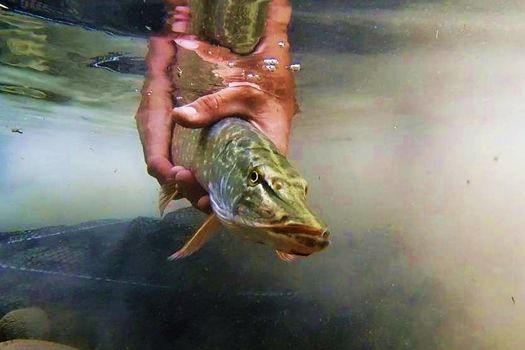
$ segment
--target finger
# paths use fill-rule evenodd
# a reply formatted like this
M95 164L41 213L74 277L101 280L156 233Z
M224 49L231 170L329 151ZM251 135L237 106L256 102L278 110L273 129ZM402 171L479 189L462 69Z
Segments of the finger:
M246 86L239 87L231 87L224 89L212 94L203 96L192 103L182 107L175 108L172 113L175 122L185 127L192 128L200 128L211 124L223 118L234 115L240 115L250 117L257 112L260 106L264 101L263 93L255 88Z
M185 168L181 166L174 166L170 171L169 179L171 179L168 181L172 181L176 182L176 177L177 173L183 170L185 170ZM184 195L181 187L177 184L176 189L177 187L177 192L174 198L172 199L176 200L184 198Z
M199 199L195 207L200 210L208 214L211 214L212 210L211 206L210 201L209 195L205 195Z
M283 33L287 31L287 28L291 20L292 13L292 9L290 4L288 0L273 0L269 5L265 31L266 36L278 35Z
M177 165L178 166L174 166L171 170L171 174L172 173L174 180L175 178L177 173L183 170L185 170L185 168L181 166Z
M233 53L227 48L210 44L206 42L198 40L195 36L191 35L184 35L176 38L174 40L177 45L183 48L194 52L205 61L217 64L228 64L228 62L234 62L239 59L237 55Z
M197 207L199 201L202 197L207 196L207 193L198 182L192 172L186 169L180 171L176 174L175 181L180 185L183 195L191 202L193 206Z
M178 13L182 13L188 15L190 15L190 7L187 5L182 6L182 5L180 6L176 6L175 9Z
M181 33L185 33L189 32L191 16L190 18L190 10L188 6L176 6L175 9L174 14L170 17L173 22L171 26L172 31L179 34Z
M160 156L155 156L147 159L147 173L157 179L160 184L163 185L174 179L172 175L172 171L173 166L171 162L167 158Z
M273 141L279 151L286 154L288 149L289 137L291 126L291 118L282 105L273 98L261 91L253 87L249 87L245 85L227 88L216 93L204 96L198 99L194 102L185 106L174 109L172 115L176 122L182 126L190 128L200 128L214 123L223 118L234 116L242 116L248 119L262 132Z
M137 117L141 117L146 120L149 119L149 112L145 114L145 111L167 111L171 108L172 102L171 95L172 83L168 73L168 68L173 61L175 56L175 47L172 42L172 38L158 37L152 37L149 41L149 47L146 59L147 67L147 72L142 91L142 97Z
M148 173L155 177L161 184L165 183L168 176L168 172L173 166L170 161L170 147L172 135L173 121L167 112L159 111L152 111L145 109L139 111L136 118L140 137L143 148L145 159L148 169Z
M175 181L180 185L184 196L189 199L191 203L196 203L200 197L208 194L202 187L197 180L191 171L187 169L185 169L178 172L175 177Z
M292 9L288 0L273 0L269 6L265 29L264 36L256 49L256 53L278 56L283 55L283 52L288 52L290 48L288 41L288 27L291 20Z
M211 213L211 208L209 196L205 190L199 185L199 189L197 191L191 188L192 184L198 183L190 171L181 166L176 166L172 168L171 172L173 175L173 179L178 179L181 184L179 194L174 199L179 199L184 197L184 192L189 191L184 189L184 186L188 187L187 184L190 184L189 192L192 193L192 192L196 195L192 199L194 203L193 206L202 211L206 213ZM204 194L202 196L195 201L195 200L200 194ZM182 172L182 174L177 177L177 174Z
M166 76L167 67L171 64L175 55L175 47L173 44L173 36L154 36L149 39L149 43L148 52L146 59L148 67L148 76L152 76L155 77L159 76L164 77Z
M173 166L170 160L170 148L173 126L173 119L169 116L172 106L170 93L171 83L167 78L166 71L167 67L175 55L175 48L170 38L160 37L151 37L149 43L149 48L147 60L148 64L148 73L147 78L144 83L143 94L139 108L135 117L141 140L143 147L145 159L147 165L148 173L157 179L161 184L165 184L170 178L170 170Z

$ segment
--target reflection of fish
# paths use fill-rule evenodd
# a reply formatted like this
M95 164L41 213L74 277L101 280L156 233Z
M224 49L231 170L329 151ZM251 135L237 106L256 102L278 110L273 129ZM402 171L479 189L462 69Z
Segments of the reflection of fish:
M101 220L78 225L74 227L52 227L13 233L0 233L0 270L16 272L31 273L46 276L64 278L141 287L160 288L170 288L169 286L150 283L128 278L124 279L112 276L107 273L107 266L112 264L111 256L118 250L120 240L125 238L126 231L118 230L128 226L129 222L117 220ZM184 221L186 212L182 211L180 215L174 214ZM93 251L97 251L97 259L92 259ZM106 231L113 232L112 236L107 236Z
M298 172L276 148L270 140L248 122L237 118L227 118L210 127L202 129L188 129L177 126L174 132L172 153L174 162L192 170L200 183L209 193L214 214L210 217L185 246L170 258L181 258L194 252L203 245L221 223L229 229L257 242L268 244L276 249L280 258L288 261L294 259L295 255L306 256L323 249L329 244L327 228L308 207L306 201L307 184ZM161 212L176 194L176 188L165 187L161 199Z
M206 216L194 208L183 208L170 213L162 220L147 218L137 218L133 220L100 220L88 222L73 226L56 226L9 233L0 233L0 310L6 312L19 305L16 299L12 305L7 301L19 298L28 293L39 291L49 284L61 286L55 290L48 290L51 294L55 292L59 294L65 290L76 290L86 288L99 291L110 290L139 290L154 293L171 292L181 296L186 286L179 284L175 277L187 273L203 276L200 264L207 267L210 259L216 262L228 257L216 249L199 259L193 266L194 271L182 265L166 264L165 256L169 253L169 247L183 244L185 238L193 233ZM258 298L295 297L296 291L284 290L279 286L271 285L261 290L258 286L245 286L235 293L229 288L229 292L244 298ZM205 280L206 284L212 283L214 272L209 272Z
M91 63L87 66L94 68L100 68L115 72L127 74L131 74L144 75L146 71L146 66L144 58L141 57L129 56L123 53L117 52L111 52L106 55L94 57L91 58Z

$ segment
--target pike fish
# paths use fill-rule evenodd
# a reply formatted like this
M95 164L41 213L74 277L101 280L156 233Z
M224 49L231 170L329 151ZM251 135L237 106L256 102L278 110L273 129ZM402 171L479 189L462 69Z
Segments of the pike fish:
M278 150L271 140L250 123L240 118L230 117L222 120L209 127L198 129L188 129L177 125L174 130L172 146L172 159L175 164L183 166L192 171L200 184L208 191L213 213L182 248L168 259L173 260L183 258L195 252L211 237L221 224L231 231L253 241L271 246L275 249L279 258L285 261L293 261L298 256L307 256L329 246L329 232L327 227L307 205L307 182L300 174ZM172 184L162 188L159 206L162 214L168 204L177 194L176 186Z

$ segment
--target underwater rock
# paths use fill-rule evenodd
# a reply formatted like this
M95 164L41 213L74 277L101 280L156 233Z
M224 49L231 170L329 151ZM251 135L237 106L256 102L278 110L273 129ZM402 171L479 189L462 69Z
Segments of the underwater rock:
M37 340L33 340L20 339L16 340L13 340L0 343L0 350L76 350L75 348L65 345L45 341Z
M252 350L384 349L462 348L458 346L444 346L441 334L434 331L450 321L446 312L461 315L458 330L466 334L472 328L459 303L427 275L410 266L403 247L398 244L390 232L369 232L348 234L347 244L357 248L344 248L294 264L282 263L268 247L255 244L223 230L196 254L176 263L167 261L168 256L183 245L207 217L191 207L168 213L163 219L140 217L130 220L98 220L71 226L54 226L15 232L0 233L0 315L23 305L38 305L47 311L53 327L50 339L82 349L112 350L117 349L248 349ZM72 350L45 342L0 344L0 350Z
M42 309L34 307L13 310L0 319L0 340L8 340L21 338L30 339L46 339L50 333L50 322L48 316Z

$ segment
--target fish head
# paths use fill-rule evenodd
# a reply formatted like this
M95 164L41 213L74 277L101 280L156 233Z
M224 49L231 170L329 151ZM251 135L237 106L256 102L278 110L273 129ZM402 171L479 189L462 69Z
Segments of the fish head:
M243 166L238 167L237 178L226 182L231 194L230 213L227 218L217 214L226 227L242 234L247 238L271 246L275 249L285 253L306 256L326 248L329 244L329 232L327 227L307 204L307 196L308 186L306 181L300 174L288 161L286 157L275 151L260 149L256 149L244 154L248 161L242 162Z

